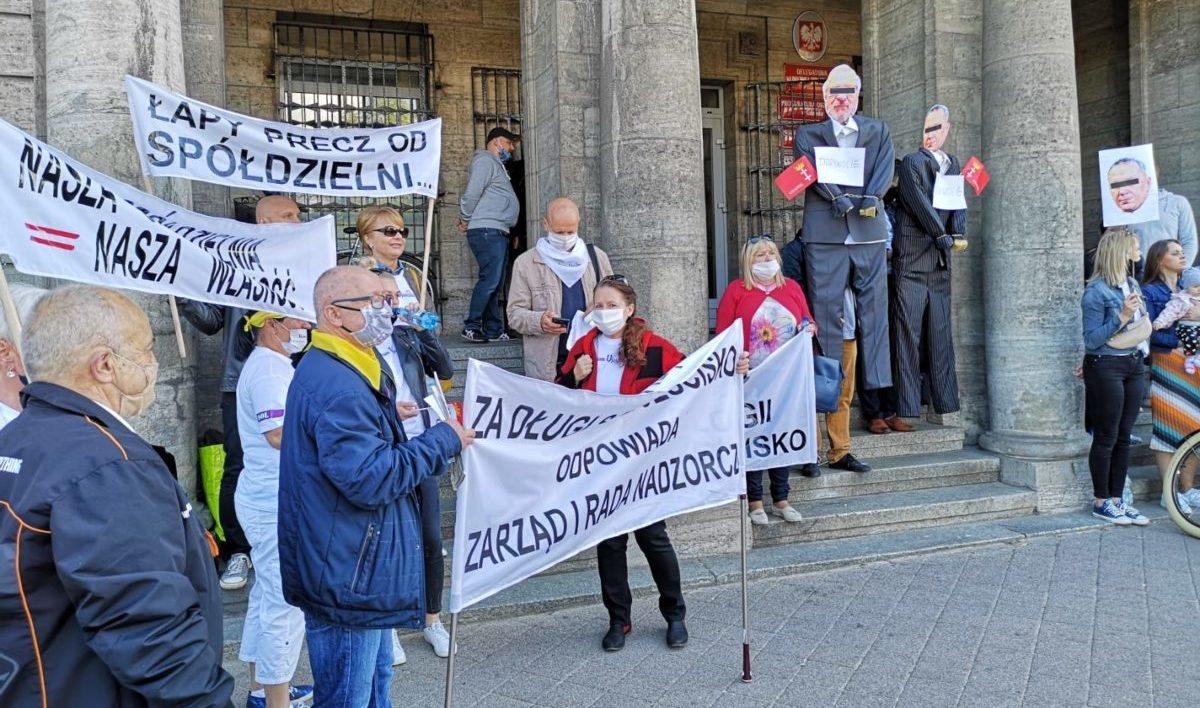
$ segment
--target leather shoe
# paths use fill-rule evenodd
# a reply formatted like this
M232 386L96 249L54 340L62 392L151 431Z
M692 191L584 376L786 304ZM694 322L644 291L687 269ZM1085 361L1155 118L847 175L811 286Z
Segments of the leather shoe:
M888 424L884 419L876 418L869 421L867 428L868 431L873 434L886 434L891 431Z
M853 455L848 453L838 460L829 464L829 468L840 469L860 473L870 472L870 466L856 459Z
M897 415L893 415L884 421L887 427L896 432L913 432L916 428L912 425L906 422Z
M625 644L625 636L632 630L630 625L612 624L602 640L602 648L608 652L615 652L624 648Z
M814 463L808 463L797 466L797 469L803 476L815 478L820 476L821 472L818 464Z
M688 632L683 620L677 620L675 621L669 621L666 636L666 642L669 648L676 649L685 647L688 641Z

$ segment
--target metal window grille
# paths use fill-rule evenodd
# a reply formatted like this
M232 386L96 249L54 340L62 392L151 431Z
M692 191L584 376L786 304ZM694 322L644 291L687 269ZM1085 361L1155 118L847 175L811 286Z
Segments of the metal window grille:
M277 111L281 121L312 127L354 127L375 128L414 123L436 117L431 101L434 59L434 40L423 25L379 22L279 13L274 29L275 76L278 94ZM343 231L354 224L359 210L367 205L388 205L400 210L410 231L406 252L419 258L423 252L427 198L414 195L381 199L296 195L315 217L330 214L336 216L339 258L343 260L357 251L358 237ZM438 255L435 247L431 252L430 273L437 273Z
M802 225L803 195L791 202L786 201L773 182L779 173L793 161L793 141L796 128L804 124L826 120L820 80L800 80L750 83L745 88L743 131L747 134L744 146L748 177L746 208L741 210L750 234L771 233L780 245L791 239Z
M474 145L477 150L484 145L487 132L496 127L502 127L519 134L522 115L520 84L521 73L519 69L512 69L481 67L473 67L471 71L472 77L472 105L474 129Z

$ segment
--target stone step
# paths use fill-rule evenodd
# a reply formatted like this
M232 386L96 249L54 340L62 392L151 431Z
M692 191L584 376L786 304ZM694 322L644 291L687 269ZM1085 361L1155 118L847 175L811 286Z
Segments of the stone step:
M441 341L453 360L455 373L452 382L452 386L446 395L449 401L461 401L464 389L468 361L472 358L492 364L509 371L520 374L524 374L524 363L522 345L520 338L502 342L490 342L486 344L476 344L463 341L457 333L441 335Z
M810 502L799 506L804 518L800 523L787 523L773 516L767 526L753 526L755 548L787 543L816 541L922 528L956 523L1009 517L1032 513L1036 505L1036 493L997 482L844 497Z
M999 458L974 447L933 453L871 459L872 471L866 474L823 468L820 477L810 478L794 473L790 477L791 501L799 505L816 500L969 484L996 482L999 478ZM764 486L768 480L764 472Z
M1019 544L1031 538L1089 531L1122 532L1082 511L1051 515L1025 515L1004 519L958 523L931 528L898 531L848 538L754 548L747 555L747 576L752 579L795 575L914 556L996 544ZM598 583L594 566L560 574L535 576L502 591L464 611L465 632L474 621L545 613L564 608L600 603ZM730 584L729 592L737 592L735 583L740 581L740 556L734 544L729 551L700 558L684 558L679 562L684 589ZM232 593L223 591L225 647L236 646L240 640L245 608L245 590ZM648 598L657 592L648 569L631 565L628 578L634 597ZM1156 524L1172 524L1165 512L1156 505L1141 509ZM630 559L641 554L631 550Z
M1133 489L1135 499L1144 502L1152 502L1156 504L1160 500L1162 488L1162 480L1157 468L1154 464L1136 466L1129 469L1128 476Z
M857 458L871 461L881 458L892 458L907 455L918 455L962 449L964 441L964 429L957 427L937 425L925 422L915 422L916 431L906 433L890 433L879 435L872 434L860 428L851 427L851 452Z

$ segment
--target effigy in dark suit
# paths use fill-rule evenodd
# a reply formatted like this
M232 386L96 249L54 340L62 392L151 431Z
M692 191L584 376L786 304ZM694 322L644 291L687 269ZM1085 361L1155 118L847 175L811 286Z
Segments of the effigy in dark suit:
M959 160L942 149L951 127L949 108L939 104L932 107L925 118L922 148L905 156L901 162L898 187L900 200L891 261L894 281L892 300L892 320L895 361L895 383L900 417L915 417L920 414L922 383L921 361L924 355L928 363L929 402L938 414L959 411L959 399L951 325L951 253L966 250L967 209L941 209L934 206L934 186L940 178L962 174Z

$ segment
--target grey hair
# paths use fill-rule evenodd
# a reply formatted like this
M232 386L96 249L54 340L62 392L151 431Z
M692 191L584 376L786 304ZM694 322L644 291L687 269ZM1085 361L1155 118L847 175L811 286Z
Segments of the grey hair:
M1148 170L1145 164L1139 159L1132 157L1123 157L1114 162L1108 169L1110 171L1117 166L1123 164L1135 164L1145 173L1149 176Z
M940 104L934 104L927 112L927 114L936 110L944 113L946 121L950 121L951 117L951 113L949 108L946 105L938 103Z
M853 68L847 64L841 64L836 66L830 71L822 85L822 89L824 93L828 92L830 81L835 80L835 76L840 82L842 76L849 72L854 78L856 90L861 90L862 84L861 78Z
M117 347L127 326L115 304L126 297L113 290L91 285L74 285L50 290L38 300L24 329L22 340L23 363L30 378L34 380L52 380L64 377L77 368L95 346Z
M38 301L47 291L46 289L32 286L21 283L12 283L9 288L19 323L23 325L29 322L35 305ZM4 308L0 308L0 338L14 343L13 328L7 319L7 314Z

